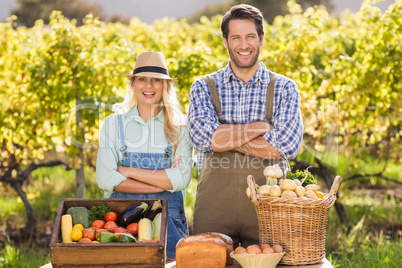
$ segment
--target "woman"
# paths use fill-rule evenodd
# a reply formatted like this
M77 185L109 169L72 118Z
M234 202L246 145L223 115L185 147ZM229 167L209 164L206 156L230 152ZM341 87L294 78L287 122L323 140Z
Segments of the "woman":
M179 239L188 235L188 228L184 208L185 189L188 185L192 176L193 156L193 151L185 124L185 118L179 107L174 86L172 82L175 78L170 78L164 56L158 52L144 52L138 56L133 73L126 76L129 80L128 92L123 102L114 106L116 113L107 117L102 129L97 160L96 179L99 186L104 192L104 197L117 198L168 198L167 259L175 259L175 246Z

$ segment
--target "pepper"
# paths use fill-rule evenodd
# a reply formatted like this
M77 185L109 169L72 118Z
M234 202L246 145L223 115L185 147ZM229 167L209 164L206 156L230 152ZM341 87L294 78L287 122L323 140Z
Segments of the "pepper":
M109 243L118 242L119 238L116 234L108 232L102 232L98 234L97 240L101 243Z

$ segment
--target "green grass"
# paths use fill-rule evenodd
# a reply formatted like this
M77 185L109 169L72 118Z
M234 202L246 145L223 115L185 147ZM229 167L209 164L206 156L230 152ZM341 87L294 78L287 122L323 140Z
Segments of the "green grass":
M0 267L9 268L37 268L51 262L49 248L37 247L35 245L15 247L8 241L4 244L4 249L0 251Z

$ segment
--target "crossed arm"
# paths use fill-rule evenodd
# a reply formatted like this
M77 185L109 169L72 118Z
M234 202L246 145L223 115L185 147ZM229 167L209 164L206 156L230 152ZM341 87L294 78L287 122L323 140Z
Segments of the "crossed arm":
M215 152L222 152L231 150L235 150L245 154L248 154L255 157L269 159L278 159L282 157L280 155L273 146L266 141L262 135L273 129L273 126L266 122L260 121L246 124L222 124L216 129L212 136L212 147Z
M145 169L134 167L130 167L118 166L117 171L124 175L127 179L122 182L114 188L115 191L129 193L153 193L162 192L166 190L172 190L173 186L167 175L166 170L153 170ZM172 165L171 168L175 168L179 165L181 161L180 155Z

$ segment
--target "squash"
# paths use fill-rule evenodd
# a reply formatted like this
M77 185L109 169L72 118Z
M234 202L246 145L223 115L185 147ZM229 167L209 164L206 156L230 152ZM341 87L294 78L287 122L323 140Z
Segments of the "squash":
M72 241L79 241L82 237L82 232L77 228L73 228L71 233L71 237Z
M73 230L75 229L79 229L82 233L84 230L84 228L82 224L76 224L73 226Z
M72 243L71 232L72 234L72 226L73 228L72 221L72 217L70 214L66 214L62 216L61 221L62 243Z

